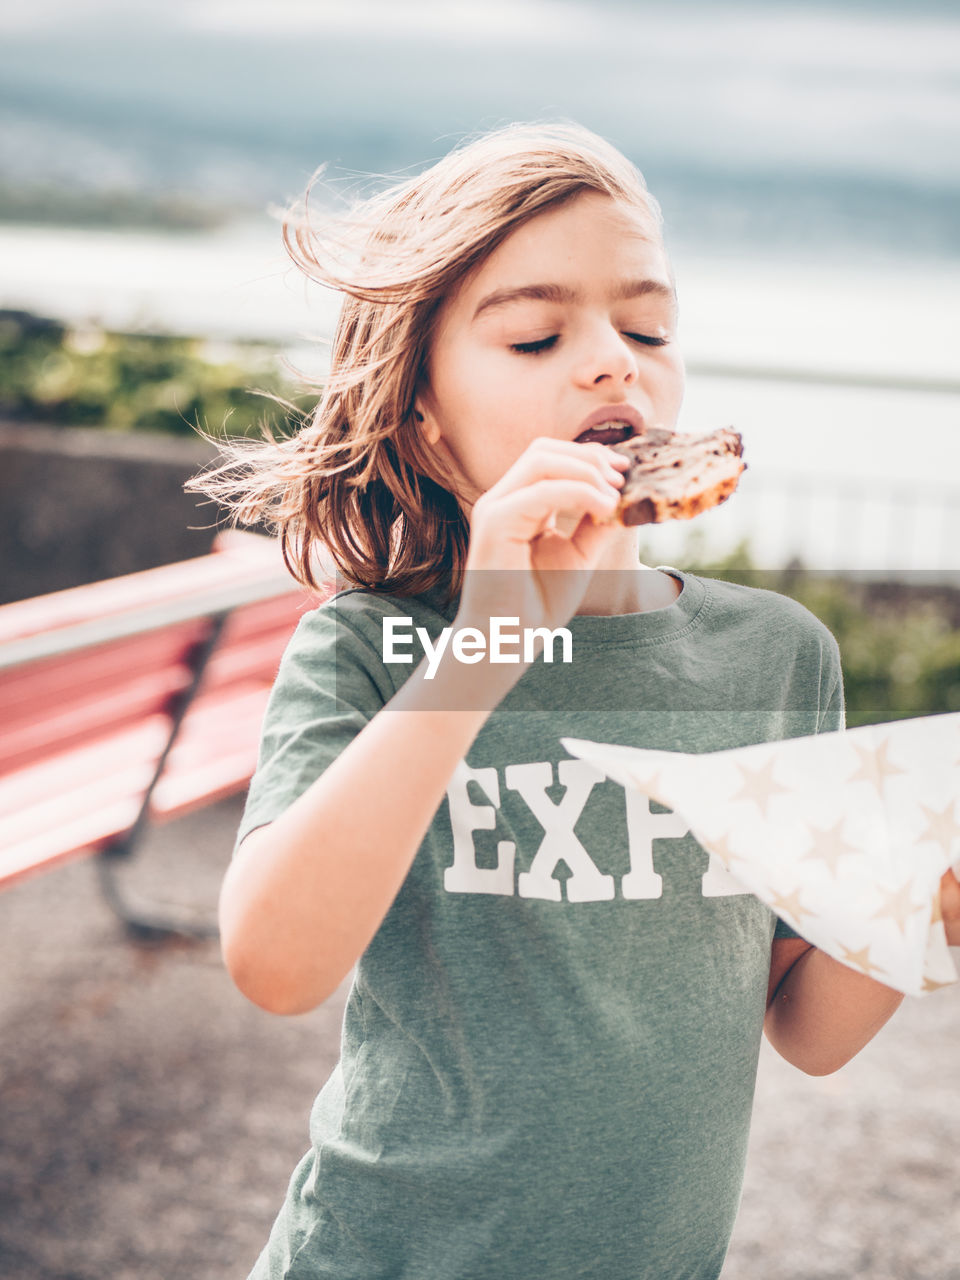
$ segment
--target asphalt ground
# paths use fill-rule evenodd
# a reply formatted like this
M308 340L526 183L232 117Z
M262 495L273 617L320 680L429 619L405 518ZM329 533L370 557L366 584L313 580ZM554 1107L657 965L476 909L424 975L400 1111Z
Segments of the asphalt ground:
M214 942L147 945L130 942L101 898L93 863L85 858L28 878L0 893L0 1278L19 1280L244 1280L268 1233L293 1167L306 1148L309 1106L336 1059L344 990L310 1015L283 1020L256 1009L232 987ZM868 1048L833 1077L809 1078L788 1065L764 1043L743 1204L723 1280L960 1280L960 985L906 1003ZM124 879L134 895L188 906L211 918L242 806L236 799L153 831Z

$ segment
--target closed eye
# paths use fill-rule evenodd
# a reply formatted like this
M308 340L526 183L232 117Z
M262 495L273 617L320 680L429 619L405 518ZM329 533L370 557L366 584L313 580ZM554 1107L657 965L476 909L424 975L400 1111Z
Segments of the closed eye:
M556 345L559 335L552 335L547 338L520 343L510 344L510 350L520 354L537 354L549 350ZM661 337L627 332L623 335L634 342L647 346L660 347L667 345L669 339Z
M666 345L670 339L661 337L631 333L627 333L626 336L633 341L645 345L659 347Z
M546 338L529 342L511 344L510 349L515 352L522 354L537 354L547 350L554 346L559 335L553 335Z

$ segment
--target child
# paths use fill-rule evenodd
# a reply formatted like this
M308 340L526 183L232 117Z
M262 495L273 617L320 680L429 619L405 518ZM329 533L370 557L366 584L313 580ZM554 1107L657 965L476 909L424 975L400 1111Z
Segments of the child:
M779 594L639 564L637 532L612 521L625 462L605 445L577 438L603 421L675 425L684 391L674 289L656 205L636 170L611 146L576 126L513 126L483 137L366 205L364 249L351 268L304 225L287 240L304 270L346 293L324 396L312 420L289 442L240 447L204 490L236 496L238 459L246 475L235 512L272 515L298 577L314 583L313 554L325 545L349 587L301 620L281 665L264 724L261 754L220 901L224 957L237 986L262 1008L291 1015L317 1007L357 965L345 1012L341 1061L314 1104L309 1148L252 1276L430 1280L715 1277L720 1272L739 1200L761 1029L789 1060L812 1074L834 1071L867 1043L900 1003L900 995L814 950L708 859L677 814L625 792L561 749L563 735L683 751L708 751L843 727L840 659L835 639L807 610ZM571 660L507 647L521 661L493 661L491 618L511 619L512 630L568 628ZM445 627L466 637L436 649Z

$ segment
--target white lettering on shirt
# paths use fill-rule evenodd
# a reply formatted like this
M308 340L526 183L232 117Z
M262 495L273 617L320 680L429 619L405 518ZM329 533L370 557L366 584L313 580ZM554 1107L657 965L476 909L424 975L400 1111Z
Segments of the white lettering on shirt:
M481 868L476 865L476 852L471 833L478 830L494 830L496 823L496 811L500 803L499 783L496 768L473 769L461 759L447 788L447 792L453 837L454 862L444 872L444 887L448 892L514 895L514 842L502 841L497 844L498 862L494 868ZM475 780L491 801L491 805L476 805L469 799L467 783Z
M560 783L567 789L562 801L556 806L545 793L554 782L552 766L547 762L507 766L505 773L507 787L519 792L546 833L528 871L518 877L518 892L520 896L560 901L560 884L552 875L561 859L572 873L566 884L567 900L580 902L612 899L615 895L615 877L600 872L573 829L595 784L604 780L605 776L582 760L561 760L558 769Z
M516 844L504 839L496 843L496 865L478 867L474 831L495 831L500 803L500 782L496 767L474 768L461 759L448 785L447 796L453 839L453 863L444 871L444 886L447 892L493 894L561 902L561 881L554 875L561 861L571 873L566 881L566 900L570 902L604 901L616 898L616 877L603 871L574 831L596 784L606 780L604 775L582 760L560 760L556 774L566 793L557 804L546 793L554 783L553 765L546 761L509 765L504 768L505 787L518 793L545 833L527 871L516 872ZM620 897L631 900L658 900L663 894L663 877L654 870L653 841L681 839L691 835L686 821L676 811L650 812L650 800L640 793L623 791L630 867L620 880ZM748 893L715 856L711 854L700 884L702 897L743 896ZM476 783L491 803L478 805L469 798L468 782Z

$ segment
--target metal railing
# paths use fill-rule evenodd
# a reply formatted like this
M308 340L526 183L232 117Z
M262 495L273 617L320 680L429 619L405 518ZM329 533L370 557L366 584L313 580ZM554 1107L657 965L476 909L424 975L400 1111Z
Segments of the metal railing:
M788 367L713 362L692 357L687 363L688 375L764 384L788 384L807 388L816 387L957 397L955 467L950 458L930 457L930 481L877 479L764 469L748 471L731 501L708 513L686 530L679 526L652 536L650 545L682 559L725 557L745 542L750 562L761 568L780 568L797 561L809 568L899 577L920 572L946 578L955 584L960 573L960 377L943 374L902 374L897 371Z
M741 535L765 564L770 558L762 553L764 546L778 548L777 558L782 565L797 559L809 568L882 572L892 576L920 571L956 577L960 570L960 485L889 485L766 472L737 496L738 511L731 505L729 525L737 524Z

